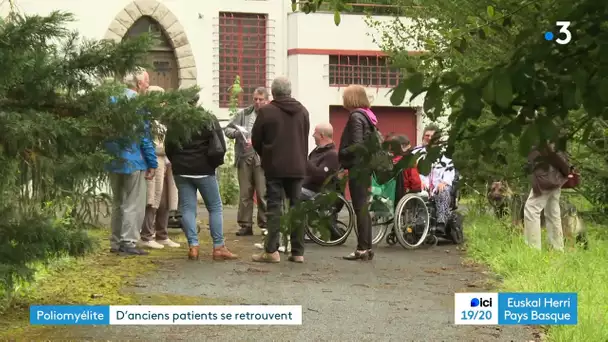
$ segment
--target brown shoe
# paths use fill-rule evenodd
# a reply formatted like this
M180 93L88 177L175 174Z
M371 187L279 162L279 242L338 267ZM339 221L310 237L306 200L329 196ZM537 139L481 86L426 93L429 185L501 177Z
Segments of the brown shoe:
M279 263L280 261L280 255L278 251L277 251L273 253L267 253L265 252L260 254L256 254L252 255L252 261L256 262L267 263Z
M188 257L188 259L193 260L198 260L199 258L199 246L194 246L189 248Z
M216 260L234 260L238 258L238 255L234 254L228 250L225 246L221 246L213 249L213 259Z
M304 261L304 257L302 256L293 256L293 255L288 258L288 261L296 263L303 263Z

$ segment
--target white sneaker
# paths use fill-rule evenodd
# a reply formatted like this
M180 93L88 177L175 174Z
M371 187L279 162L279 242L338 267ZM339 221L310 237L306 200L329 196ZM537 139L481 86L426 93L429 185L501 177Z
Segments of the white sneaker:
M164 247L163 245L158 243L158 242L151 240L153 241L141 241L140 244L143 248L144 247L152 249L163 249Z
M290 253L291 251L291 243L288 243L287 247L285 246L280 246L278 249L279 252L284 253Z
M158 244L170 247L176 248L180 247L180 244L175 242L170 239L165 239L167 240L158 240L156 241Z

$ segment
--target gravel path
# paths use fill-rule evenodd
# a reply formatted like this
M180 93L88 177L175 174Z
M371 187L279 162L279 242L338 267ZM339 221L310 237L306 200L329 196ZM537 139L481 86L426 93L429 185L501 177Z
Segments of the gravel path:
M235 210L229 209L225 212L227 245L242 254L241 260L236 262L212 262L207 256L198 262L179 260L164 265L164 270L138 282L146 287L137 286L133 290L142 293L161 293L212 298L229 301L235 304L282 304L303 305L303 326L282 327L278 326L149 326L77 327L58 330L58 338L81 340L230 341L475 341L533 341L533 330L523 327L478 327L453 325L453 292L483 292L484 276L477 268L463 266L461 262L462 253L452 245L440 246L408 252L398 245L390 247L383 243L376 250L376 259L367 263L345 261L340 258L355 249L356 237L353 233L344 247L322 247L307 243L305 264L288 263L285 256L280 264L262 265L250 262L250 255L255 252L253 244L262 240L260 236L237 238L234 234L236 228L234 224Z

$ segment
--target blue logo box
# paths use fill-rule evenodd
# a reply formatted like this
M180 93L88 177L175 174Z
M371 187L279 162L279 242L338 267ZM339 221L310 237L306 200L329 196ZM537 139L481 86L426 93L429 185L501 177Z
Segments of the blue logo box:
M60 305L52 306L50 305L46 306L30 306L30 325L109 325L110 321L110 310L109 306L96 306L74 305Z
M498 293L498 325L576 325L578 322L578 300L577 293Z

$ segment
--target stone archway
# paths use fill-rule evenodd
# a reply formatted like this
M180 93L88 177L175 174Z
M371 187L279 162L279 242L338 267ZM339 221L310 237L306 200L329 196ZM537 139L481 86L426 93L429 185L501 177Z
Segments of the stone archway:
M175 15L163 4L154 0L135 0L118 13L110 25L103 39L121 41L131 26L141 17L148 16L157 21L164 30L170 42L174 49L177 60L178 68L178 75L180 88L190 87L197 84L197 71L192 49L183 27Z

